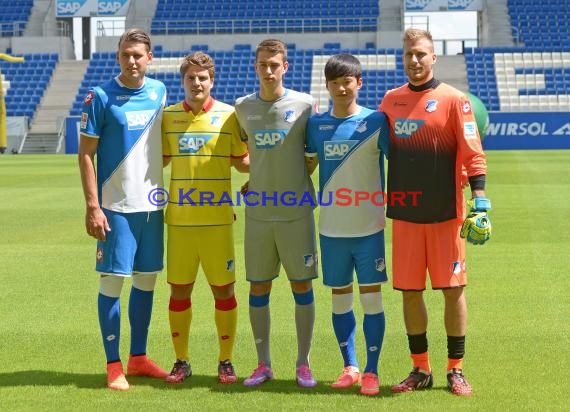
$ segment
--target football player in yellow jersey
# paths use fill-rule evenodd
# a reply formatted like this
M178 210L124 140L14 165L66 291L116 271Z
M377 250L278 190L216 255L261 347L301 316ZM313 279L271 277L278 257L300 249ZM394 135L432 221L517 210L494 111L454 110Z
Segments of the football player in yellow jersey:
M249 158L247 146L240 138L240 128L232 106L215 100L210 94L214 83L215 67L212 57L202 52L196 52L184 58L180 68L180 72L185 93L185 100L164 109L162 130L164 165L171 164L171 177L166 215L168 230L167 252L168 282L171 286L171 294L169 306L169 321L175 353L177 359L171 372L166 378L167 383L181 383L192 374L189 362L188 340L192 314L191 296L200 263L215 299L215 320L220 348L218 372L219 382L225 384L235 383L237 379L231 360L235 337L237 317L237 305L234 293L235 271L233 232L234 216L231 197L231 166L242 172L249 172Z

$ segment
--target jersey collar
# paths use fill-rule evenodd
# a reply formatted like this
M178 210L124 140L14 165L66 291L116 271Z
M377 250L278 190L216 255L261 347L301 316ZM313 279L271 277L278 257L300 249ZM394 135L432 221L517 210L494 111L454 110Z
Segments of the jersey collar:
M213 97L211 95L209 98L203 106L202 111L204 112L208 112L213 106L215 101ZM191 108L190 107L184 99L182 103L182 104L185 111L187 112L191 112Z
M438 87L441 82L438 80L434 78L432 78L427 82L421 85L417 86L415 86L410 83L408 83L408 85L409 89L413 91L418 92L424 91L428 89L434 89Z

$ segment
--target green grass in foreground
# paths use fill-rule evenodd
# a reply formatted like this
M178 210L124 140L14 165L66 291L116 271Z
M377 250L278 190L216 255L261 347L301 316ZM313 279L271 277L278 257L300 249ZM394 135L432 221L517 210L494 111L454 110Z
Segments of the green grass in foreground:
M570 278L568 274L570 241L568 151L492 151L488 153L489 170L487 195L492 201L493 238L486 246L468 246L469 286L467 290L470 314L467 342L466 373L476 393L468 399L453 397L445 389L446 342L443 327L441 293L428 291L426 296L431 319L428 332L435 383L434 390L394 396L388 387L404 378L411 368L402 318L400 295L388 285L383 289L387 326L380 367L382 394L372 399L357 395L355 390L335 392L328 387L343 367L330 322L330 292L316 280L317 317L311 363L320 385L313 389L298 389L294 383L295 339L292 296L284 275L277 280L271 297L272 313L272 355L276 379L258 388L246 388L241 384L226 387L216 383L216 345L212 298L203 277L199 277L193 299L194 314L190 346L194 376L180 386L168 386L161 381L142 378L131 379L132 389L124 394L105 389L105 361L99 334L96 307L98 280L94 270L94 241L84 234L83 203L75 156L0 156L0 255L0 411L27 410L255 410L364 410L372 408L392 411L427 410L566 410L569 361ZM243 208L237 208L238 220L235 226L238 280L236 290L240 312L234 362L241 381L257 365L247 312L248 288L243 269ZM168 330L167 308L169 291L163 274L158 283L148 353L167 369L175 361ZM129 332L127 318L123 315L122 356L127 359ZM362 332L358 331L360 363L365 362ZM235 174L236 190L247 176ZM123 291L123 312L126 316L127 287ZM361 320L358 300L354 307Z

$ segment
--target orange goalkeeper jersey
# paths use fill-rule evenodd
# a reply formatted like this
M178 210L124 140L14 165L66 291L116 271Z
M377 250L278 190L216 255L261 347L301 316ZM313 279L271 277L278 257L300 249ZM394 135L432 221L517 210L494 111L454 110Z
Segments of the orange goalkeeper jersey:
M468 176L486 175L486 158L483 152L474 116L469 99L458 90L444 83L433 79L427 84L417 87L407 84L387 92L378 109L388 116L390 127L390 136L388 160L388 183L389 201L387 205L387 217L417 223L431 223L440 222L463 216L465 202L461 185L462 166L465 166ZM415 197L403 195L416 192Z

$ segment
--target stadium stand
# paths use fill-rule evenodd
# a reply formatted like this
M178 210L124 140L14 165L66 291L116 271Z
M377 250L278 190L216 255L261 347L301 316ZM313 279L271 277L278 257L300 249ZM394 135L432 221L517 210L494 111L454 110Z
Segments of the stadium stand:
M518 43L522 43L528 47L550 48L559 46L567 43L570 38L570 5L568 0L543 0L539 1L529 0L508 0L507 3L513 31L513 35Z
M206 2L197 7L193 3L183 0L159 0L151 26L151 33L156 35L169 34L217 34L240 33L299 33L322 32L355 32L374 31L378 30L379 6L378 0L364 0L356 2L348 2L341 0L318 0L308 2L304 0L293 0L286 2L261 2L253 0L215 0Z
M405 81L400 49L342 49L338 43L326 43L322 49L297 49L295 45L289 44L289 56L290 68L285 80L285 86L311 94L324 105L328 105L328 93L324 86L323 68L329 56L334 53L345 52L357 55L362 62L365 70L366 81L360 95L360 100L365 106L376 107L386 90L397 86ZM252 69L255 54L250 45L238 45L233 49L224 51L216 50L212 51L198 45L191 47L196 50L207 50L212 56L217 65L214 95L219 100L231 103L238 97L255 91L257 82L255 73ZM170 52L162 51L157 53L150 68L149 75L164 82L168 90L168 105L184 99L184 94L180 81L179 68L182 58L187 52ZM69 114L81 115L83 99L89 88L118 74L114 53L95 53L87 69L85 77Z
M0 37L8 37L21 36L26 26L33 4L33 0L20 0L16 2L12 0L0 0Z
M363 63L365 80L359 101L367 107L376 107L386 91L406 81L402 64L401 48L377 48L369 34L376 33L376 41L383 36L380 15L389 16L381 0L364 0L355 2L336 0L318 0L311 2L296 0L285 2L262 3L252 0L213 0L196 7L184 0L156 0L156 10L149 10L151 32L155 38L188 38L187 34L195 34L196 42L173 51L173 43L156 41L155 56L150 75L165 82L168 88L168 105L181 100L183 96L178 70L181 58L190 51L205 50L212 55L218 67L214 97L230 104L238 97L257 90L257 80L252 69L255 45L260 38L274 35L297 43L289 43L290 70L285 79L285 86L313 94L322 109L328 106L328 94L324 86L323 67L329 55L340 52L348 52L357 55ZM464 60L469 91L478 96L491 111L570 111L570 56L569 33L570 9L568 0L505 0L509 16L503 24L510 25L517 47L483 47L466 49L463 56L453 57ZM56 68L62 65L56 53L26 54L26 63L12 64L0 61L0 70L11 86L6 95L7 115L34 117ZM88 89L117 74L114 50L92 54L78 91L73 87L74 101L69 111L72 116L80 115L83 99ZM33 0L12 1L0 0L0 36L18 37L31 21L30 16ZM345 48L343 33L366 33L367 37L361 42L364 47ZM224 45L219 41L208 44L213 34L225 36L239 34L239 44ZM307 34L313 39L322 39L322 48L315 42L308 46L298 39Z
M0 70L4 76L6 81L10 82L10 87L5 96L6 107L8 116L27 116L30 121L32 118L49 82L58 61L58 54L49 53L51 54L24 54L25 61L17 64L0 60Z
M469 49L466 53L467 74L471 92L479 96L490 110L513 111L569 111L568 98L570 91L570 46L553 48L520 47L514 48L490 47Z

